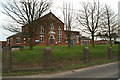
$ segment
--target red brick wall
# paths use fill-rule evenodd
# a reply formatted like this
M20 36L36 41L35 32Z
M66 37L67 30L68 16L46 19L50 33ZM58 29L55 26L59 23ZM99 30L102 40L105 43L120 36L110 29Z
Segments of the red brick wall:
M45 16L41 18L41 22L42 22L44 23L40 23L36 25L38 29L36 29L36 35L34 41L37 40L39 40L40 26L43 25L45 33L44 31L44 42L38 43L33 44L37 46L40 45L51 45L50 42L50 38L49 40L50 35L53 35L55 37L54 42L53 46L54 45L56 45L55 43L57 42L57 45L63 45L67 44L65 42L65 38L66 32L64 30L64 24L55 16L53 15L55 14L50 13ZM17 36L13 36L8 39L13 38L13 41L9 44L12 45L26 46L30 45L27 43L25 43L23 42L28 40L28 39L27 37L25 41L23 36L22 38L21 36L21 43L20 44L16 44L16 37L19 37ZM62 32L62 40L59 44L58 41L58 27L61 26ZM50 30L50 25L52 21L54 25L54 30L53 31L57 34L48 34L48 33ZM23 32L28 32L28 30L26 26L23 26L22 29ZM76 37L74 40L74 44L77 45L81 44L80 43L80 40L79 43L76 43ZM79 34L79 32L72 32L74 35ZM51 20L48 18L51 17ZM52 18L51 16L52 14Z

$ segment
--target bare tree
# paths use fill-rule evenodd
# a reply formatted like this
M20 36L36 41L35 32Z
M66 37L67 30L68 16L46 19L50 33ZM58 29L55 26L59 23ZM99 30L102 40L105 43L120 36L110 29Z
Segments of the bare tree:
M72 24L73 13L73 9L70 4L65 4L63 5L63 9L64 23L66 31L66 35L68 43L68 47L69 49L71 45L70 41L71 43L71 39L72 35L71 37Z
M94 42L94 36L101 24L100 23L100 18L102 15L102 11L103 13L101 5L102 6L101 4L100 6L100 2L95 2L95 0L92 4L92 2L83 2L81 3L81 7L79 11L79 13L78 13L76 18L79 23L85 28L86 28L86 31L89 31L87 33L91 34L92 39L92 43L93 47L95 47Z
M109 42L112 47L112 38L116 39L117 37L117 35L116 34L119 28L117 22L117 14L109 7L111 6L105 5L104 12L103 20L102 21L103 27L102 28L102 32L106 32L104 33L108 34Z
M4 26L5 29L13 32L20 32L17 30L20 30L22 26L26 27L28 36L30 38L29 45L29 46L32 51L34 44L34 42L33 42L37 29L37 25L36 27L37 23L36 25L37 22L34 22L39 18L40 18L43 13L45 12L51 7L52 3L51 1L45 0L38 0L40 1L34 0L26 0L22 2L20 2L13 0L13 2L11 3L7 2L7 4L3 4L2 2L2 6L4 10L3 13L7 15L7 16L11 18L12 21L13 19L13 23L19 24L20 25L19 27L11 24L10 26ZM40 21L39 23L41 23Z

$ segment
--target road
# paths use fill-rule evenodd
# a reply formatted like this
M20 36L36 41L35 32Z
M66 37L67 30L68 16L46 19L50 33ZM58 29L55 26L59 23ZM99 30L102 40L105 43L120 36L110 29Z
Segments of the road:
M12 77L14 76L8 77L6 78L47 78L47 80L49 80L49 78L118 78L119 77L118 74L118 62L114 62L116 63L110 63L101 65L93 66L85 68L75 70L71 71L61 72L49 74L40 74L36 75L24 76L20 76Z
M75 70L70 73L58 76L55 77L59 78L57 77L62 78L117 78L118 76L118 63L114 63L110 64L104 65L88 68L87 69L80 71L82 70Z

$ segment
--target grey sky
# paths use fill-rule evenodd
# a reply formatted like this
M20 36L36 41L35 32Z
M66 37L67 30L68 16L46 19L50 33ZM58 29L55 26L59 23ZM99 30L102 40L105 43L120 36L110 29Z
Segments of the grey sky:
M79 6L81 1L82 2L85 1L83 2L88 1L93 1L91 0L52 0L53 2L53 7L51 8L51 12L53 12L57 17L62 18L63 18L62 15L62 10L63 2L68 3L72 3L73 7L73 9L77 10L81 8ZM6 23L5 20L9 18L0 12L0 41L5 41L7 37L15 33L12 33L1 28L3 27L1 26L4 22L4 25ZM112 9L117 13L118 13L118 3L120 0L98 0L102 3L100 4L109 4L107 5L111 6ZM0 1L5 2L6 0L2 0ZM2 10L1 6L0 5L0 10ZM7 0L7 1L11 2L11 0Z

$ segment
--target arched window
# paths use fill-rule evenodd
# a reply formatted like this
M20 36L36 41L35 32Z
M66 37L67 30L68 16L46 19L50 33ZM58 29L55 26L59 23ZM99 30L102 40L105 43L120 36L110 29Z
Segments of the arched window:
M54 30L54 24L52 22L50 25L50 30Z
M55 39L55 38L52 34L51 36L50 34L49 39Z
M40 27L40 34L44 34L44 29L42 25Z

